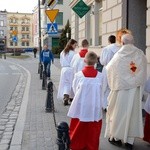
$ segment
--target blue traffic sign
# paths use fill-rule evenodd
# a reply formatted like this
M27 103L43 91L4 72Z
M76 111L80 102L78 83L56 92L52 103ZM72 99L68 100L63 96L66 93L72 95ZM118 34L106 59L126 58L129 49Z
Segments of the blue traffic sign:
M58 28L57 23L48 23L47 26L47 33L50 34L57 34L58 32Z
M12 39L13 42L17 42L18 40L17 36L13 36Z

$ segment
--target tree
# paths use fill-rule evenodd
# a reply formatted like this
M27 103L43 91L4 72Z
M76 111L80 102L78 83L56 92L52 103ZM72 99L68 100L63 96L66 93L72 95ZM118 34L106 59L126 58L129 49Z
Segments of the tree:
M68 20L65 26L62 30L59 41L59 48L61 52L65 47L67 43L67 42L71 37L71 29L70 25L69 20ZM67 35L68 33L68 37L67 39Z

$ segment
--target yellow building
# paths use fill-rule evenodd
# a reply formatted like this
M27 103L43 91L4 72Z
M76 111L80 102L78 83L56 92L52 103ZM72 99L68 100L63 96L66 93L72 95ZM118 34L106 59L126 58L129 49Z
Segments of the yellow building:
M33 15L34 14L30 13L7 12L7 44L7 51L11 51L15 49L17 52L17 50L21 50L26 49L33 48L33 28L32 30L33 24Z
M90 44L90 50L94 50L98 55L100 55L101 49L102 47L107 45L108 44L107 40L109 35L113 34L115 35L117 30L121 28L127 28L131 30L135 39L135 45L141 49L145 52L149 62L150 62L150 39L149 41L150 35L150 1L148 0L94 0L83 0L89 7L90 5L90 10L84 17L80 18L79 18L77 14L72 10L71 15L71 20L72 38L76 39L78 41L79 45L81 45L81 41L85 38L89 40ZM80 0L72 0L69 7L73 8L79 1Z

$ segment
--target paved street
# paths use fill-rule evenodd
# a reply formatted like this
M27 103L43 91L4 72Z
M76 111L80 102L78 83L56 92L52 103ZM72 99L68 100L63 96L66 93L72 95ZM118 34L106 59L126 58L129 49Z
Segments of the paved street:
M57 133L54 123L53 114L45 112L45 104L47 92L46 90L42 90L42 82L39 78L38 69L38 58L35 59L31 53L31 58L24 60L16 60L8 58L7 60L23 66L24 70L24 77L18 82L17 86L23 86L21 92L23 92L24 86L26 86L25 93L22 97L23 101L19 101L22 103L21 107L15 105L15 110L20 108L19 115L15 115L16 113L13 114L17 120L13 121L16 122L10 126L13 126L11 134L12 139L10 145L10 150L57 150L58 148L56 143ZM68 124L70 119L66 116L69 106L63 106L62 102L58 101L56 98L57 91L59 82L60 72L59 59L55 59L55 63L51 67L51 76L53 84L54 94L53 92L55 108L56 122L66 121ZM116 147L110 144L104 136L105 124L105 115L104 113L103 126L100 141L100 150L121 150L125 149L124 146L121 148ZM146 143L139 139L136 139L135 143L134 150L149 150L150 146ZM0 150L8 149L10 143L3 140L0 144ZM6 131L4 132L6 136L7 135ZM19 98L21 97L21 93L20 94ZM32 82L29 84L27 83ZM26 81L26 85L25 82L23 82Z

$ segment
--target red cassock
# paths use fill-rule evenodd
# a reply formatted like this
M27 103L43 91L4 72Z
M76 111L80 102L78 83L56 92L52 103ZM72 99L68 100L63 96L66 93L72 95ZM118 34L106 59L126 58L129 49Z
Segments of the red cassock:
M99 148L99 139L101 131L102 124L102 120L98 121L90 122L82 122L77 118L72 118L70 124L70 138L71 142L70 146L71 150L98 150ZM88 66L86 66L82 71L85 77L96 77L97 73L97 69L96 71L92 65L92 67Z
M145 123L144 130L144 136L143 140L150 143L150 114L146 113Z
M79 54L81 58L84 58L86 54L88 51L87 49L84 49L80 50Z

